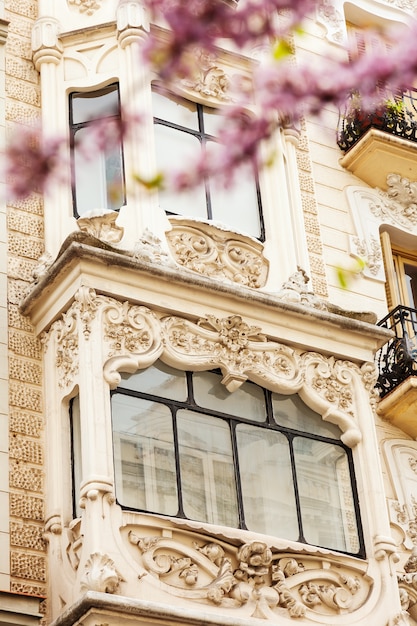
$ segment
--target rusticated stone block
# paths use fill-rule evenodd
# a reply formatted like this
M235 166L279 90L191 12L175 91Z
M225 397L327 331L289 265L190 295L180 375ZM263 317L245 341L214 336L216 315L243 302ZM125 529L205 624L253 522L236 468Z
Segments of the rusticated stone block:
M6 74L14 78L27 81L27 82L38 83L39 81L39 75L34 66L32 62L28 60L8 56L6 59ZM10 34L10 28L9 31Z
M296 156L298 168L307 172L311 172L311 163L308 152L297 151Z
M33 327L28 317L21 314L17 305L19 304L9 303L8 316L9 326L13 328L27 332L33 332Z
M41 465L43 464L43 449L40 443L15 434L14 433L10 439L10 448L9 453L11 458L29 463Z
M19 102L18 100L7 100L6 103L6 120L9 120L13 121L18 120L22 124L33 126L37 122L39 118L39 110L27 104Z
M14 234L9 234L9 249L10 253L19 256L21 256L37 260L41 255L44 251L44 246L43 242L39 240L35 240L28 237Z
M313 179L311 175L303 172L300 172L299 177L301 190L306 191L304 192L314 193L314 184Z
M45 556L39 556L26 553L21 553L12 551L10 557L10 561L11 575L14 576L25 579L29 579L42 582L46 582L46 560Z
M28 290L29 286L28 281L23 281L19 279L10 279L8 282L8 296L9 302L12 302L14 304L19 304L25 296Z
M301 196L303 211L309 213L316 215L317 215L317 204L315 198L311 195L306 193L302 193Z
M14 358L12 357L9 362L9 374L10 378L36 385L40 385L42 382L42 369L40 365L30 361Z
M307 234L308 233L314 235L318 237L320 236L320 228L318 220L315 216L311 216L305 215L304 217L304 221Z
M37 4L36 0L8 0L7 5L7 9L6 16L8 19L13 20L14 16L8 13L14 13L18 15L27 17L34 20L37 18Z
M42 597L46 595L46 587L42 585L38 585L23 583L19 581L11 581L11 585L10 588L12 592L17 593Z
M17 462L11 463L9 474L9 484L11 488L21 489L39 493L42 491L43 481L43 471L39 469L26 466L27 465Z
M42 218L35 215L28 215L27 213L13 209L8 211L7 224L9 229L31 236L42 239L44 233L43 222Z
M36 266L37 266L37 262L15 257L9 257L8 262L8 272L9 278L17 279L29 282L33 279L33 272Z
M34 359L40 359L41 351L40 343L37 338L23 333L18 331L13 330L9 334L9 349L15 353L15 354L23 356Z
M39 412L42 412L42 394L40 389L35 389L24 384L18 383L14 381L11 381L9 387L9 402L14 406Z
M38 87L30 83L25 83L22 81L15 81L11 83L10 81L6 81L6 95L10 97L18 100L23 103L38 107L40 106L40 92Z
M323 297L327 297L328 295L327 283L325 279L318 277L313 274L311 278L312 282L313 292L318 296Z
M12 546L32 549L40 551L45 551L46 543L43 537L43 531L44 533L43 525L39 524L39 525L17 522L10 522L10 542Z
M44 504L41 498L29 496L25 494L10 493L10 513L13 517L38 521L42 521L44 516Z
M11 200L9 204L14 207L21 210L38 215L43 215L43 200L41 196L36 194L33 194L28 197L24 199L17 199Z
M12 33L10 33L7 39L6 46L6 51L9 55L25 59L31 62L32 54L31 43L30 39L22 38Z
M311 255L310 260L311 267L311 271L315 273L320 275L325 276L325 266L323 260L321 256Z
M30 39L31 35L31 31L32 25L31 21L26 19L20 19L16 16L13 16L13 18L10 22L9 27L9 33L14 33L26 38Z
M21 434L39 438L41 436L43 427L43 420L41 416L29 413L30 412L15 410L11 410L9 418L9 424L10 432L19 433Z
M314 253L321 254L322 254L323 250L322 242L320 238L320 237L315 236L311 235L307 235L306 240L307 238L307 246L309 251Z

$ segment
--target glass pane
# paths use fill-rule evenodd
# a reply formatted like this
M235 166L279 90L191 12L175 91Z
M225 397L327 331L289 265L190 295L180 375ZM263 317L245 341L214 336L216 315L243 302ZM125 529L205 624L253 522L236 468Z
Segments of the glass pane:
M104 149L90 155L85 155L83 147L76 143L88 145L88 135L91 131L90 127L81 128L75 133L74 166L76 206L78 215L82 215L86 212L95 209L118 209L124 204L124 192L122 151L120 143L111 149Z
M260 225L259 210L255 175L250 167L246 167L237 173L233 182L228 187L224 187L221 181L213 180L210 181L210 187L212 214L213 221L220 221L235 230L258 238L261 234ZM214 142L207 142L207 149L211 152L215 151L218 145Z
M412 308L417 308L417 265L406 263L404 263L404 267L408 298L408 302L404 303L408 306Z
M339 427L329 422L325 422L320 415L308 407L297 394L286 396L272 393L272 402L275 421L281 426L287 427L304 432L308 432L313 434L340 439L341 432Z
M293 442L304 537L307 542L311 544L348 552L355 553L359 551L359 541L350 475L346 453L340 446L300 437L296 437Z
M211 372L197 372L193 374L194 398L196 403L200 406L239 417L250 419L255 421L264 422L266 418L265 396L262 388L249 382L245 383L238 389L231 394L222 383L221 385L222 376Z
M131 390L150 394L174 400L183 401L187 401L187 385L185 372L174 369L159 361L157 364L142 370L138 370L135 374L122 373L120 387Z
M203 107L204 133L216 137L219 135L219 131L223 123L224 118L221 114L219 110L214 108L208 107Z
M74 124L83 123L87 121L100 119L109 115L119 115L120 108L119 104L118 85L113 85L104 90L93 92L85 92L72 94L72 120Z
M112 409L116 490L118 500L121 505L169 515L176 515L178 511L178 504L176 480L176 470L171 413L167 406L116 393L112 397Z
M177 414L177 421L182 493L184 512L188 518L226 526L238 526L238 514L232 448L229 427L225 421L209 416L204 416L192 411L180 410Z
M200 157L201 148L199 140L190 134L158 124L155 124L155 133L157 168L163 172L168 172L174 169L179 170L189 163L195 163ZM203 182L195 188L189 191L179 192L168 189L159 193L160 206L166 211L175 214L206 219L207 214L205 188Z
M199 130L198 124L197 107L195 103L175 97L175 96L167 94L163 95L153 90L152 95L153 113L154 117L167 121L173 124L177 125L197 131Z
M243 501L244 515L247 528L254 531L293 540L298 540L299 536L293 481L290 461L289 446L286 438L280 433L253 426L240 424L236 429L240 475Z

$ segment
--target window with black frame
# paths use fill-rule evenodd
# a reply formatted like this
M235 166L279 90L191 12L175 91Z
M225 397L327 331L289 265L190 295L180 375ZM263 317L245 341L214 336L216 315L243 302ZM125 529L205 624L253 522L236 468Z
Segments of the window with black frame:
M233 393L229 393L221 383L222 375L216 372L182 372L160 363L131 375L123 374L119 387L112 394L112 409L116 495L119 504L125 508L244 529L332 549L359 556L364 553L351 452L340 440L340 431L337 426L323 421L321 417L302 402L298 395L285 396L270 392L248 381Z
M72 180L74 215L78 218L88 211L96 209L118 210L125 202L125 182L122 145L118 131L120 127L121 113L118 83L95 91L77 92L70 94L70 136L72 155Z
M260 193L257 172L253 169L237 177L228 187L215 180L207 179L192 189L180 193L167 189L160 191L160 204L168 215L179 215L207 220L219 221L238 231L251 235L259 239L264 240L264 229ZM218 144L216 139L221 119L218 109L193 102L166 93L162 94L155 89L153 95L154 128L157 164L158 169L163 172L188 168L186 164L193 164L199 160L202 150L215 151Z

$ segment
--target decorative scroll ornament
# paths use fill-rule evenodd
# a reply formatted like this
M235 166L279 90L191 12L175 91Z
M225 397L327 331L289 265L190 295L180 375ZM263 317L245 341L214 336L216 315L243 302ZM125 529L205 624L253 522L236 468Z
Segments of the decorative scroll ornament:
M404 573L398 573L397 576L400 596L401 606L406 616L410 617L413 621L403 622L409 624L415 624L417 619L417 547L414 547L410 557L404 566Z
M95 209L84 214L77 221L77 225L80 230L106 243L112 244L119 243L123 236L124 230L123 228L116 225L116 221L119 215L116 211L101 209Z
M326 36L329 41L339 44L343 44L346 38L345 23L343 12L343 10L338 10L335 5L335 0L321 0L317 5L316 13L318 21L325 26L327 32Z
M287 281L283 283L281 290L277 294L281 300L298 304L304 304L322 310L327 310L327 303L314 295L314 293L309 289L308 284L310 282L310 278L302 268L298 267L297 272L291 275Z
M48 333L43 333L41 337L41 341L46 351L52 335L55 340L55 363L58 374L58 385L62 388L68 387L78 374L79 368L79 347L77 305L72 305L69 310L62 315L61 319L55 321Z
M193 77L181 80L182 86L195 92L200 93L204 96L208 96L218 100L227 101L231 99L227 92L228 92L230 81L224 70L216 64L216 57L212 54L200 48L195 48L192 57L191 61L193 69Z
M358 237L350 236L350 251L352 256L358 259L365 261L367 272L376 277L380 273L382 265L382 252L380 242L372 236L367 241Z
M402 178L399 174L392 173L387 175L387 190L383 191L379 189L376 190L380 201L371 203L370 208L374 216L386 222L406 228L412 231L416 229L417 225L417 181L413 182L406 178Z
M81 580L81 591L92 591L110 593L115 593L119 587L119 583L123 580L117 571L114 562L106 555L96 552L91 554L85 565L86 570Z
M169 257L167 251L163 249L161 240L147 228L144 231L142 236L135 246L133 254L134 259L147 262L163 263L165 265L175 265Z
M88 15L92 15L96 11L101 8L101 4L102 0L67 0L69 6L73 6L73 7L78 9L80 13L84 13Z
M263 541L254 541L241 545L239 549L230 549L228 554L220 544L213 542L202 545L195 543L191 548L171 538L159 537L140 537L132 530L129 534L129 541L139 549L138 559L146 571L159 581L160 588L171 595L228 607L249 606L252 618L276 620L277 614L273 611L278 608L286 609L291 618L304 617L308 608L317 616L353 612L365 603L371 583L364 572L346 567L333 569L327 559L325 568L322 561L316 557L306 556L301 563L291 554L273 552Z
M189 269L212 278L228 279L233 282L255 288L259 288L265 285L268 273L269 265L263 254L263 244L253 238L224 230L211 224L197 223L192 223L188 220L172 220L172 230L167 233L167 240L173 255L177 263Z

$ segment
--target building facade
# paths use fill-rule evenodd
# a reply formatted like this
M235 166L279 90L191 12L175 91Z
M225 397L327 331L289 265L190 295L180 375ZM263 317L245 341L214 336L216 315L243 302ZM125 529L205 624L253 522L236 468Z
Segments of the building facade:
M329 106L318 117L282 127L261 151L271 165L258 172L249 170L225 191L210 180L186 195L147 189L134 179L152 180L161 168L180 165L215 147L218 110L234 102L230 86L236 76L247 82L267 51L219 49L215 56L195 49L195 74L166 86L140 60L139 49L151 31L164 42L166 27L151 22L140 0L5 0L1 15L3 134L35 124L40 115L45 138L63 137L61 175L42 193L4 207L1 240L1 324L0 536L0 624L50 624L54 626L144 624L243 625L270 624L410 626L417 623L417 460L414 367L417 174L413 88L387 96L385 110L363 120L356 101L342 114ZM361 0L348 2L320 2L293 43L296 59L347 55L344 45L350 36L358 40L358 53L372 43L366 25L408 27L414 2ZM98 121L106 130L129 114L142 120L104 147L96 138L91 122ZM352 268L355 277L343 289L337 268Z

